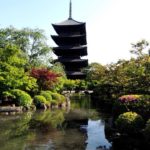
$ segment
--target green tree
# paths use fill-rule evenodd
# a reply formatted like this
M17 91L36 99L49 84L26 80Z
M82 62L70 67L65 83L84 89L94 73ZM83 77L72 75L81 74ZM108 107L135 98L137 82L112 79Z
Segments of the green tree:
M75 82L76 84L75 80L72 80L66 79L64 83L64 85L63 89L71 92L71 91L75 90L76 86Z
M55 88L54 91L59 91L60 93L63 89L64 84L66 80L66 74L64 70L64 67L61 63L57 62L58 63L54 63L50 68L51 70L59 74L61 74L61 75L58 80L59 81L55 84Z
M24 90L29 91L33 89L38 85L36 85L36 81L34 78L30 77L29 77L27 72L25 72L24 68L27 63L26 57L25 57L23 52L15 46L9 45L4 46L6 47L0 48L0 85L0 94L1 96L4 91L8 91L14 89L20 89Z
M139 57L143 57L145 55L144 51L148 51L147 52L149 51L149 47L147 46L149 46L149 42L143 39L144 40L141 40L134 44L135 43L130 44L132 45L132 50L130 50L131 53L137 55Z
M87 71L87 80L91 81L92 80L98 80L98 81L102 80L102 79L104 76L106 72L106 67L98 63L92 63L88 66Z
M51 58L51 49L46 42L46 40L47 40L43 30L37 29L24 28L19 30L20 29L16 29L13 27L7 27L9 28L0 29L0 47L4 47L9 44L18 46L18 48L22 50L26 55L28 59L28 65L34 66L38 66L42 64L46 64L46 65L50 62Z

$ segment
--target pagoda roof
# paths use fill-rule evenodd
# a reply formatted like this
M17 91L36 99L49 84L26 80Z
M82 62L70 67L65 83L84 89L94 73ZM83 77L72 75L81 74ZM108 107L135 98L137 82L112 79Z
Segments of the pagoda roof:
M86 74L81 72L71 71L67 72L66 72L68 80L69 79L84 79L86 76Z
M65 46L63 47L55 47L53 48L53 52L58 56L75 56L73 55L78 56L86 56L87 54L87 47L86 46L74 47Z
M84 62L87 63L88 61L88 59L82 59L74 58L76 59L72 58L63 58L65 57L57 59L61 62L68 62L73 63L77 63L80 62L78 63L82 62L80 63Z
M55 61L62 63L65 67L69 68L67 67L72 68L78 68L76 67L81 68L89 66L88 65L88 60L86 59L72 58L59 58L56 60Z
M63 46L57 47L53 47L54 50L59 49L59 50L63 50L70 49L68 50L72 49L70 50L83 49L87 49L87 46L86 45L83 45L79 46Z
M75 20L71 18L67 18L69 19L63 21L59 23L51 24L54 26L71 26L82 25L86 24L84 22L80 22Z
M67 71L66 73L70 75L86 75L84 73L75 71Z
M86 39L86 35L79 35L65 36L51 35L52 38L58 46L65 46L80 45L86 45L87 43Z

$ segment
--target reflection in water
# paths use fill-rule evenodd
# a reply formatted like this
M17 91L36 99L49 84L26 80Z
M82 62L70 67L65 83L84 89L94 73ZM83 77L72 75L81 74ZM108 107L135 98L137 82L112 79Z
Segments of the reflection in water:
M104 122L101 120L90 120L89 118L87 130L87 134L88 138L86 142L87 142L87 145L86 150L95 150L99 148L104 146L104 147L108 148L112 145L106 140L104 130Z
M64 110L42 111L30 112L18 115L13 116L0 116L0 150L12 150L10 149L17 150L98 150L98 147L103 146L109 147L110 145L105 138L104 129L104 122L102 118L95 109L90 109L90 101L89 97L84 99L81 97L74 105L73 103L74 108L71 108L69 112ZM80 130L80 126L84 127L85 131Z

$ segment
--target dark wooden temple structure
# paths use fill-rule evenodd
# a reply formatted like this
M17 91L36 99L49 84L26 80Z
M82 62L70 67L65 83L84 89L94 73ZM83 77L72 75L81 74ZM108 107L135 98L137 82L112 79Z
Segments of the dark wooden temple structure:
M57 61L61 63L62 63L65 68L65 71L68 79L84 79L86 76L87 75L82 72L83 68L88 66L88 61L87 59L83 59L80 57L87 56L87 49L86 30L86 24L83 22L79 22L73 19L72 18L72 5L71 0L70 1L69 18L66 20L62 22L56 24L52 24L52 25L55 30L57 34L58 35L53 35L51 36L54 41L57 45L57 47L53 47L53 51L58 57Z

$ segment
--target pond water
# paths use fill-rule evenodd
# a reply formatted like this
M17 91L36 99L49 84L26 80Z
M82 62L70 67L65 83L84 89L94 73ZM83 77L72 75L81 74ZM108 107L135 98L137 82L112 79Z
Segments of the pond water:
M27 112L22 114L12 115L0 115L0 150L107 150L111 149L111 145L105 137L104 126L105 128L105 119L109 117L109 115L100 112L92 108L90 102L91 100L89 96L74 96L72 99L72 105L70 109L62 110L62 109L42 111L31 112Z

